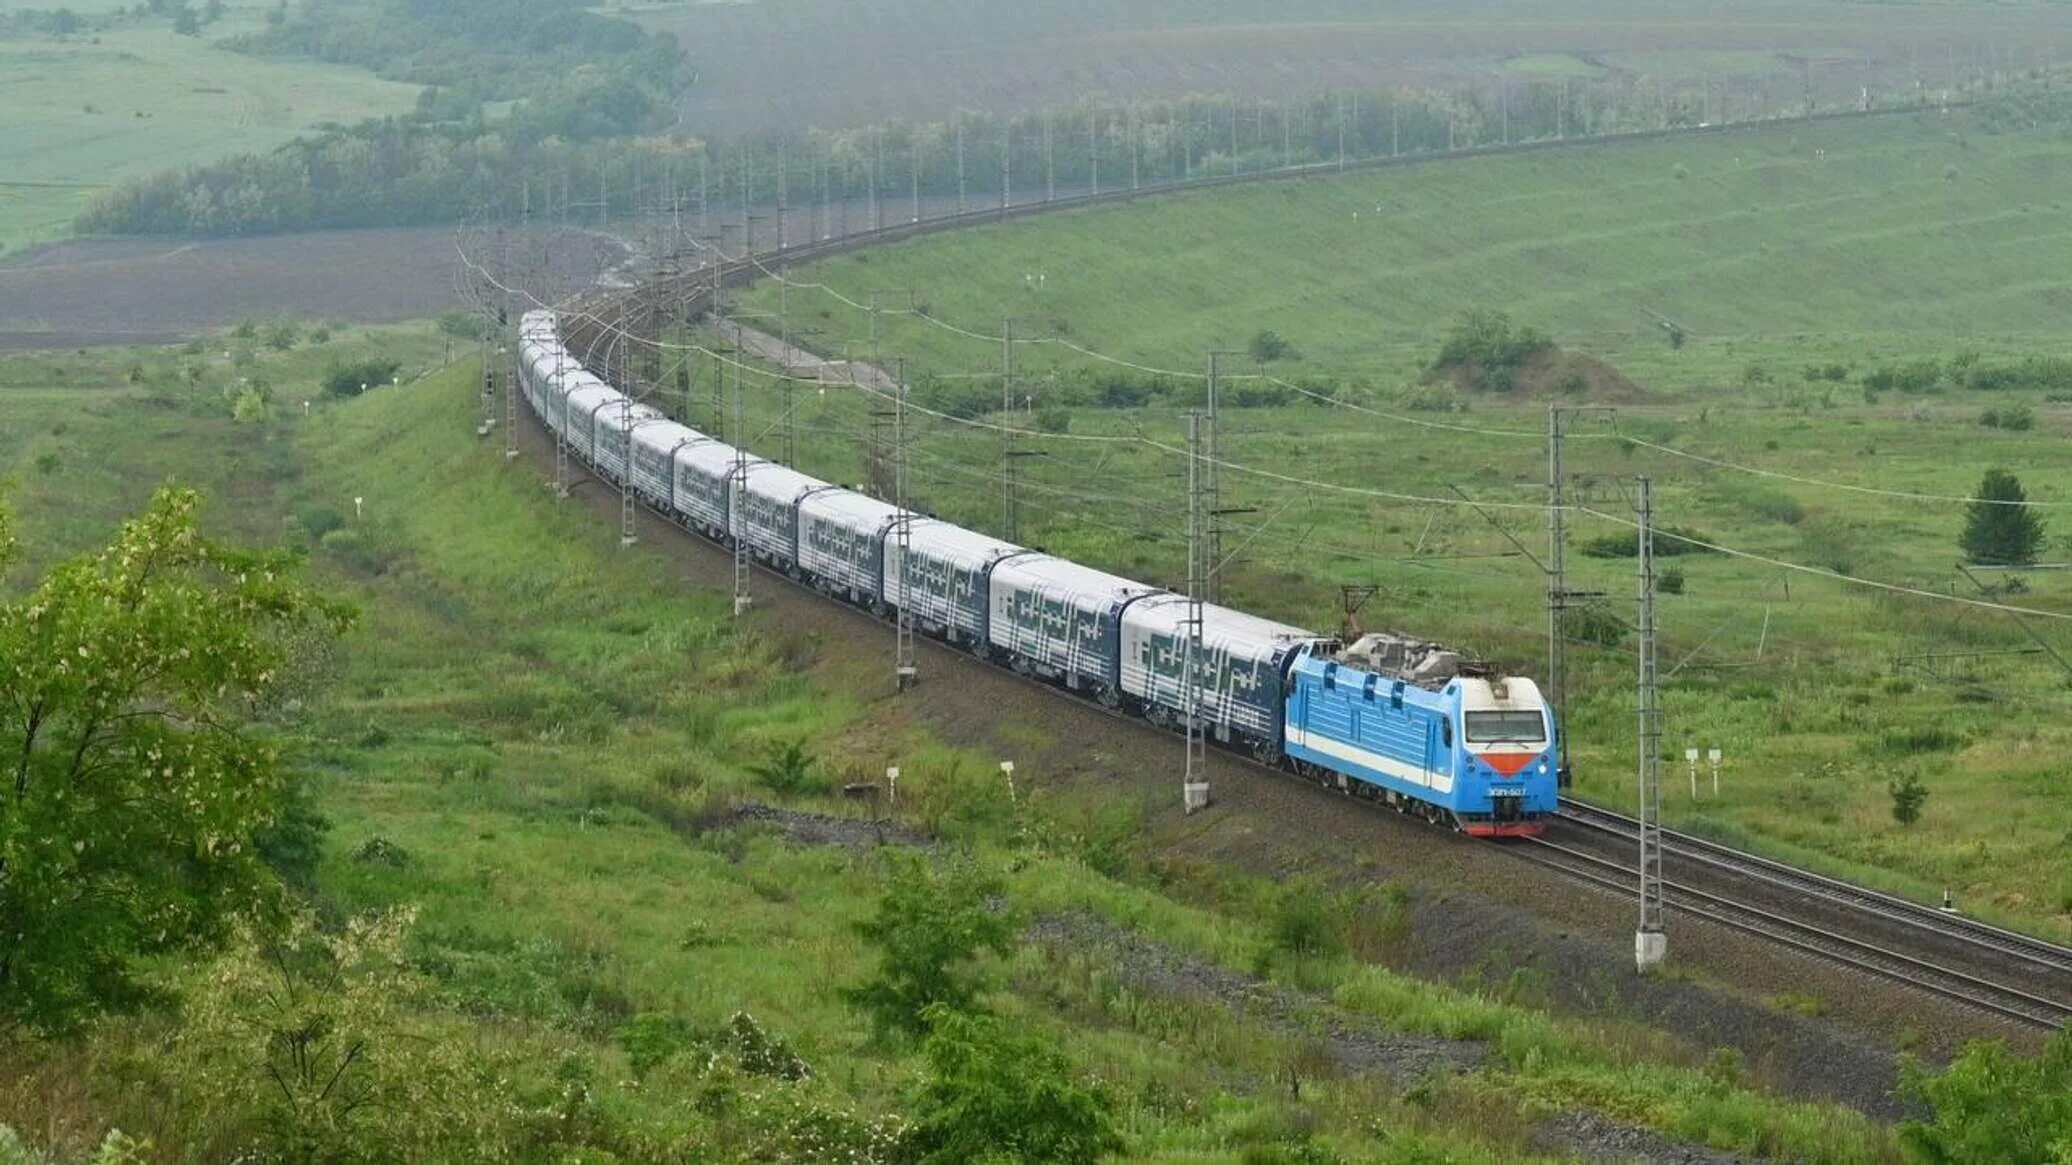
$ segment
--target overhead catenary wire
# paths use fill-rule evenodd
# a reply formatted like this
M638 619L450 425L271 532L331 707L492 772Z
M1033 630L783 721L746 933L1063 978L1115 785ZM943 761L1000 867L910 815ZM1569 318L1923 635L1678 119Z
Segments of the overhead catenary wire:
M1860 577L1678 535L1677 539L1723 554L1787 570L1888 592L1970 607L2072 622L2072 614L1993 602ZM1544 504L1433 497L1314 480L1217 458L1214 464L1232 472L1298 486L1348 495L1425 505L1546 511ZM1177 456L1187 456L1187 450L1140 435L1130 436L1051 433L965 418L911 404L907 407L944 421L983 430L1002 431L1044 439L1062 439L1115 444L1137 444ZM694 343L674 344L633 335L620 324L587 311L569 313L631 342L671 350L693 350L731 366L773 379L802 379L760 369ZM538 307L553 308L524 289L510 289L461 252L463 260L499 289L520 295ZM1564 508L1577 514L1627 526L1638 526L1634 521L1578 505ZM889 401L890 395L852 379L849 384L854 390Z

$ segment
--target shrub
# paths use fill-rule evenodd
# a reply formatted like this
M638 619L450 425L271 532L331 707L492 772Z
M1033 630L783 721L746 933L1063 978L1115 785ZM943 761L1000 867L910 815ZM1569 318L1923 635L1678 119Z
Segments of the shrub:
M1321 882L1313 878L1300 878L1282 887L1277 894L1268 928L1269 939L1274 949L1287 954L1306 957L1341 953L1346 947L1341 903Z
M878 951L879 965L870 980L843 993L852 1004L867 1012L878 1031L924 1032L947 1012L971 1010L984 983L977 962L985 951L1007 954L1019 925L1009 911L993 907L1006 888L1000 878L983 871L966 855L935 866L922 854L888 854L889 884L872 917L857 925L858 932Z
M1878 736L1873 751L1885 754L1913 754L1954 751L1967 742L1961 733L1937 725L1916 725L1887 731Z
M1475 309L1466 314L1450 333L1430 366L1433 372L1447 372L1459 369L1472 369L1474 387L1487 391L1509 391L1514 385L1516 371L1532 358L1554 347L1549 338L1531 328L1515 327L1506 313Z
M1111 1101L1097 1086L1077 1078L1068 1061L1046 1042L1004 1022L935 1007L928 1016L932 1031L924 1048L930 1076L913 1100L914 1123L905 1140L909 1158L925 1165L945 1165L973 1161L1012 1161L1036 1165L1089 1165L1125 1148L1115 1128Z
M53 474L61 467L61 458L56 452L46 451L37 456L34 463L36 469L39 474L46 476Z
M335 361L327 367L321 383L322 391L328 396L342 398L356 396L368 388L388 384L400 370L401 362L377 357L356 361Z
M1895 820L1904 826L1910 826L1918 820L1930 793L1918 774L1908 771L1893 779L1887 787L1892 800L1892 813Z
M1682 571L1676 568L1671 568L1658 573L1656 580L1657 590L1665 594L1679 595L1685 592L1685 577Z
M1804 521L1805 513L1803 505L1793 496L1780 490L1757 487L1743 494L1741 500L1748 510L1758 517L1783 524L1795 526Z
M292 349L298 341L300 335L298 326L292 320L277 320L267 326L265 333L265 342L269 347L279 351L286 351Z
M1986 410L1979 416L1979 424L1985 427L2017 431L2026 431L2034 427L2034 410L2027 405L2015 404Z
M1711 536L1691 528L1677 527L1662 527L1653 532L1654 556L1661 558L1714 552L1702 544L1715 541ZM1629 530L1593 539L1582 546L1582 553L1589 557L1612 559L1638 557L1638 531Z
M1290 358L1295 355L1292 347L1287 340L1272 330L1262 329L1253 336L1248 344L1248 352L1254 360L1262 364Z
M805 748L802 741L794 739L779 745L765 762L750 766L750 771L761 786L780 795L792 795L811 789L818 784L815 760Z
M2028 1060L2014 1054L1999 1040L1972 1042L1943 1072L1933 1073L1908 1057L1901 1064L1901 1093L1925 1106L1934 1114L1931 1121L1909 1120L1898 1126L1900 1142L1910 1160L1926 1163L1959 1162L2062 1163L2072 1151L2072 1027L2055 1033L2038 1056Z
M1611 612L1599 606L1592 605L1564 610L1560 615L1564 638L1572 642L1585 643L1607 648L1616 647L1623 642L1628 632L1628 626Z

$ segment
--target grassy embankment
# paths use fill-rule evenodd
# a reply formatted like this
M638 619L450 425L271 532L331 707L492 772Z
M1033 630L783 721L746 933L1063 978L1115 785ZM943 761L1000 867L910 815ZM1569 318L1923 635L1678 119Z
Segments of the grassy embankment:
M846 257L797 274L863 301L871 288L912 288L934 317L980 332L1055 335L1128 359L1187 370L1269 328L1301 352L1270 370L1395 414L1383 418L1305 404L1229 410L1220 446L1228 461L1357 489L1451 499L1451 486L1499 506L1488 517L1540 554L1546 403L1418 383L1446 330L1469 308L1501 309L1638 382L1614 424L1581 422L1569 464L1589 508L1626 519L1632 477L1654 477L1660 521L1775 559L1942 592L1976 593L1954 567L1963 506L1849 492L1715 468L1616 441L1615 431L1749 466L1870 488L1965 496L1988 466L2015 470L2036 498L2072 503L2064 444L2072 384L2020 392L1866 392L1873 369L1977 351L1988 364L2070 352L2061 275L2072 251L2063 215L2072 148L2062 125L2006 132L1996 116L1935 114L1460 163L1191 196L962 233ZM1685 590L1662 601L1674 820L1928 897L1950 885L1968 907L2063 937L2072 935L2072 804L2063 795L2065 677L2003 614L1857 589L1750 561L1709 554L1675 559ZM1363 618L1460 644L1533 675L1543 667L1541 573L1474 511L1304 487L1228 470L1226 503L1251 507L1225 545L1246 541L1228 587L1236 603L1316 627L1336 626L1339 584L1376 581L1387 588ZM1149 449L1052 439L1028 460L1024 540L1158 582L1179 582L1185 543L1179 458ZM1623 802L1632 773L1631 638L1615 651L1584 644L1569 724L1584 793ZM978 525L998 524L997 438L928 420L915 462L916 489L932 508ZM1039 343L1018 349L1034 424L1068 424L1076 436L1141 432L1178 447L1184 397L1129 410L1058 406L1053 368L1133 375ZM998 400L999 347L887 314L880 345L923 372L922 401ZM858 481L864 404L834 394L806 399L805 469ZM1632 561L1583 558L1574 548L1626 528L1585 516L1570 552L1577 587L1606 594L1605 611L1631 621ZM864 353L867 315L816 291L791 292L792 326L821 328L821 345ZM1683 747L1724 747L1724 788L1693 803L1682 787ZM1887 783L1909 771L1931 789L1924 820L1909 829L1892 821ZM2017 602L2072 613L2065 575L2035 573ZM2047 559L2065 560L2072 509L2049 509ZM2029 407L2030 430L1982 427L1983 411ZM751 432L769 433L777 394L760 392ZM1689 329L1675 349L1649 311ZM747 307L775 311L778 293L765 284ZM2035 621L2064 650L2063 620ZM1435 430L1429 421L1516 434Z
M288 731L332 824L315 891L326 914L421 905L412 958L434 981L443 1017L483 1043L523 1054L520 1086L546 1097L535 1136L573 1136L637 1160L670 1146L777 1159L788 1119L820 1110L897 1111L920 1066L911 1045L878 1042L834 989L861 978L872 957L850 926L872 907L883 869L871 851L799 846L726 817L737 798L854 813L826 792L827 779L901 759L904 819L964 845L1007 876L1011 902L1034 913L1085 912L1196 957L1259 971L1319 993L1288 1028L1243 1015L1218 997L1131 987L1114 951L1022 944L998 971L990 1002L1108 1083L1135 1154L1224 1160L1313 1140L1361 1160L1520 1161L1532 1121L1546 1112L1585 1106L1695 1139L1838 1163L1892 1159L1887 1138L1847 1113L1783 1104L1750 1088L1733 1062L1615 1021L1556 1020L1503 997L1405 980L1362 960L1385 954L1397 926L1388 894L1343 901L1323 922L1321 953L1289 954L1287 910L1313 910L1308 890L1160 866L1129 819L1038 794L1014 805L983 765L900 731L847 684L846 662L764 625L732 626L721 597L686 584L664 555L618 550L610 526L581 504L554 504L529 459L506 467L473 433L475 375L463 366L356 402L233 424L220 385L260 375L294 401L323 360L307 349L245 363L154 351L12 361L0 376L0 454L32 563L93 545L167 475L207 487L215 526L243 538L316 537L315 577L362 606L364 622ZM157 1026L114 1022L83 1043L19 1047L0 1059L0 1122L63 1133L117 1124L208 1153L180 1103L117 1087L125 1061L152 1048ZM736 1092L642 1088L618 1043L631 1019L660 1014L708 1030L746 1009L814 1065L812 1081ZM1485 1068L1401 1094L1374 1078L1331 1070L1315 1042L1332 1009L1395 1029L1485 1041ZM750 768L773 742L801 737L819 759L817 783L785 797L759 786ZM430 360L438 342L418 329L336 337L328 345Z
M174 34L168 18L139 19L106 30L63 38L24 35L0 39L0 253L71 235L73 220L97 190L119 180L244 151L266 151L325 121L348 123L410 110L417 87L389 82L349 67L258 59L213 47L211 41L261 27L260 8L232 8L222 21L205 27L200 38Z

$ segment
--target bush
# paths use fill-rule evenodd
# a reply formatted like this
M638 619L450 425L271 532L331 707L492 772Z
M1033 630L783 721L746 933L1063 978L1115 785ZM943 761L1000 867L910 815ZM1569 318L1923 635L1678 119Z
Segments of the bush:
M1274 949L1283 953L1303 957L1339 954L1347 948L1344 905L1319 881L1313 878L1299 878L1279 890L1268 929L1269 939Z
M1252 337L1248 344L1248 352L1254 360L1262 364L1269 363L1284 359L1293 358L1295 352L1289 342L1272 330L1261 330Z
M872 978L843 994L853 1004L866 1012L879 1032L903 1031L919 1035L941 1019L946 1011L969 1011L984 983L976 962L985 951L1009 953L1019 924L1009 911L994 906L1006 888L998 877L982 871L967 855L935 866L924 856L909 853L888 855L890 881L874 914L856 929L878 951L879 964Z
M1628 626L1609 611L1594 605L1564 610L1560 615L1564 636L1568 641L1610 648L1620 646L1628 633Z
M765 763L750 766L750 771L762 787L780 795L793 795L818 787L819 781L815 772L816 762L800 740L791 740L777 747Z
M1793 496L1780 490L1758 487L1745 492L1739 500L1755 516L1782 524L1796 526L1805 519L1804 506Z
M1702 544L1717 541L1709 535L1691 528L1675 527L1661 527L1654 532L1653 542L1654 554L1657 558L1675 557L1694 554L1715 553ZM1638 557L1638 530L1630 530L1600 537L1585 543L1580 549L1588 557L1611 559Z
M1507 391L1514 387L1516 371L1533 357L1551 349L1553 345L1549 338L1531 328L1514 327L1506 313L1484 310L1469 311L1453 328L1430 366L1432 372L1443 373L1458 370L1471 370L1474 387L1486 391Z
M930 1076L913 1100L914 1123L905 1140L909 1158L924 1165L952 1165L975 1161L1011 1161L1035 1165L1089 1165L1125 1148L1114 1126L1112 1103L1097 1085L1077 1079L1068 1061L1046 1042L1004 1022L936 1007L927 1016L932 1030L924 1049Z
M1658 573L1656 583L1658 591L1665 594L1679 595L1685 592L1685 577L1682 571L1676 568L1671 568Z
M321 384L322 390L326 395L337 398L357 397L364 389L389 384L400 370L401 362L377 357L358 361L335 361L326 368Z
M1900 1143L1909 1160L1936 1165L1947 1162L1996 1162L2011 1165L2047 1165L2072 1159L2072 1028L2058 1031L2034 1060L2018 1057L1999 1040L1972 1042L1942 1073L1932 1073L1910 1059L1902 1061L1901 1093L1927 1107L1934 1114L1931 1121L1909 1120L1898 1126Z
M2017 431L2026 431L2034 427L2034 410L2026 405L2016 404L1986 410L1979 416L1979 424L1985 427Z
M1904 826L1910 826L1918 820L1929 794L1928 789L1916 773L1906 772L1895 778L1887 785L1892 801L1892 814L1895 820Z

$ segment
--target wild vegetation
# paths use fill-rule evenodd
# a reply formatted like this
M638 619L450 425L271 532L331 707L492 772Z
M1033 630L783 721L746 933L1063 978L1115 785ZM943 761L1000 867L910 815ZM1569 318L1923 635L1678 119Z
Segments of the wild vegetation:
M1990 468L2015 467L2034 510L1994 505L1992 522L2043 523L2047 562L2072 481L2057 469L2072 391L2051 287L2062 244L2023 225L2063 196L2048 177L2069 155L2059 115L2028 129L1983 113L1736 133L1697 141L1504 159L1198 196L974 231L876 250L799 271L783 305L794 322L864 352L870 315L810 286L821 282L861 304L872 287L910 287L931 320L993 336L1015 316L1019 437L1024 541L1164 585L1183 582L1182 413L1201 406L1200 355L1270 328L1302 355L1261 369L1225 359L1221 433L1223 505L1248 509L1225 536L1230 602L1311 627L1336 627L1341 583L1383 585L1362 620L1456 643L1527 675L1544 670L1542 528L1548 404L1597 400L1590 384L1518 395L1427 382L1431 364L1494 327L1490 309L1624 375L1615 414L1576 421L1567 460L1583 511L1571 525L1570 585L1602 596L1568 618L1577 653L1567 723L1584 793L1623 802L1631 770L1632 477L1654 478L1662 554L1726 546L1676 559L1675 589L1662 607L1670 763L1687 747L1724 749L1722 791L1669 799L1675 822L1937 901L1947 886L1965 909L2072 937L2072 888L2061 860L2072 825L2054 785L2066 675L2006 613L1828 578L1833 574L2050 613L2029 625L2062 653L2070 593L2057 572L1958 573L1970 499ZM880 312L877 350L907 357L921 405L984 425L999 418L999 341L974 340L922 319ZM924 417L910 472L926 507L982 528L998 524L997 433ZM869 402L832 391L800 398L803 468L834 480L870 481ZM751 393L752 432L777 429L783 394ZM1912 828L1892 818L1888 787L1925 788ZM689 415L711 426L711 372L698 369ZM2030 411L2031 427L1979 428L1986 409ZM1912 726L1933 727L1947 743L1875 743ZM766 281L745 309L774 314L781 298ZM1688 329L1680 348L1657 316ZM1150 369L1094 360L1068 344Z
M313 651L265 716L283 764L312 796L284 896L239 897L211 952L169 953L141 969L149 995L125 1014L97 995L84 1036L0 1030L0 1119L63 1158L210 1160L233 1156L437 1160L455 1153L532 1161L608 1153L622 1160L958 1160L975 1144L1012 1144L1021 1160L1087 1161L1119 1147L1123 1156L1488 1162L1532 1159L1528 1130L1547 1113L1592 1106L1686 1139L1830 1162L1892 1161L1897 1142L1853 1113L1783 1101L1696 1050L1615 1020L1550 1017L1491 990L1418 983L1364 962L1401 898L1162 864L1132 808L1029 787L1011 798L989 765L875 721L838 658L801 663L799 643L727 620L724 598L685 584L662 556L621 552L586 508L554 502L524 462L506 467L474 437L476 372L466 366L300 414L233 417L238 376L308 392L331 349L395 352L413 370L438 349L432 332L406 329L232 360L167 351L16 361L0 376L0 462L23 473L10 611L36 578L148 502L152 472L106 475L96 457L130 458L244 502L203 511L206 538L280 537L311 552L306 586L359 609L359 627L333 652ZM1134 986L1120 949L1037 938L1034 920L1125 932L1182 958L1304 992L1317 1024L1358 1024L1486 1046L1484 1067L1403 1090L1325 1060L1305 1041L1216 1000ZM881 833L812 774L874 772L889 754L904 765L892 847L802 844L742 816L743 806Z

